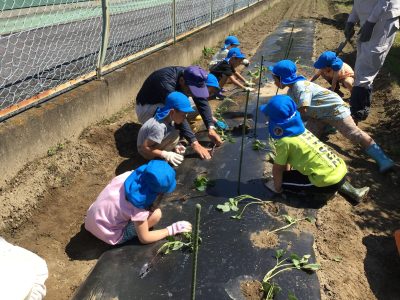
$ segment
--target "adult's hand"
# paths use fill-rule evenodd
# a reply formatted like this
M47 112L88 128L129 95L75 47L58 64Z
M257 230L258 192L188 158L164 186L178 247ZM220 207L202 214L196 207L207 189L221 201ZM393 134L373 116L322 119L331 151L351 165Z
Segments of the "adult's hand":
M373 31L373 29L376 23L371 23L373 22L366 21L362 27L360 31L360 39L359 37L360 42L368 42L371 38Z
M208 133L208 135L210 139L216 146L220 146L223 142L221 138L217 132L212 128L209 128Z
M176 145L174 150L175 150L176 153L183 155L185 153L186 149L186 147L181 144L177 144L179 145Z
M352 22L348 22L345 24L344 33L345 37L348 41L349 40L354 36L355 32L354 28L355 24Z
M207 149L200 145L201 144L197 141L196 141L191 144L191 145L193 149L196 153L198 153L202 160L203 159L211 159L211 157L210 150L212 149Z

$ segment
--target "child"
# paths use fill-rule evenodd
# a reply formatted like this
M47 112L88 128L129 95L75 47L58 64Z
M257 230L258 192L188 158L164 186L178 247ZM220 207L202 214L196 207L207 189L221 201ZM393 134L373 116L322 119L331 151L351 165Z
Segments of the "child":
M249 87L255 84L254 83L247 81L240 73L235 70L242 62L244 58L245 60L245 55L241 52L239 48L233 48L229 50L229 51L225 59L220 62L214 66L210 69L210 73L217 77L219 84L222 89L225 84L229 78L234 85L238 87L247 91L254 91L254 88Z
M297 70L295 64L289 60L282 60L273 66L268 68L272 71L276 87L282 88L289 87L287 94L294 100L297 106L303 120L307 122L307 129L319 138L325 125L329 125L335 127L342 135L356 144L360 145L370 157L374 159L379 166L379 171L382 173L388 171L394 166L394 162L386 156L383 151L368 134L358 128L351 116L350 110L343 101L337 94L314 83L308 81L302 76L296 74Z
M354 72L352 68L347 64L342 61L334 52L330 51L323 52L313 66L318 70L314 76L310 79L311 83L321 76L327 81L331 84L330 90L337 92L341 91L340 90L340 84L342 84L345 88L351 92L353 87L354 79Z
M210 68L218 63L224 59L225 59L228 53L231 48L237 47L241 44L236 36L228 36L225 40L224 45L212 58L209 64L209 68ZM249 61L245 58L242 62L243 65L247 66L249 65Z
M94 203L89 207L85 221L85 228L94 235L106 243L112 245L121 244L133 238L137 235L141 243L146 244L155 242L169 236L184 232L190 232L192 228L191 224L186 221L181 221L174 223L166 228L150 231L161 219L162 214L159 208L154 209L155 203L158 203L164 193L170 193L174 191L176 186L175 171L165 161L159 160L153 160L146 164L141 166L133 171L126 172L114 178L105 188L100 194Z
M194 112L187 96L179 92L172 92L167 96L165 106L157 108L155 115L143 124L139 131L137 141L138 152L146 159L161 158L175 166L180 165L184 159L183 155L186 149L183 145L178 144L180 135L176 125L182 124L186 118L188 113Z
M283 95L278 95L271 98L267 104L261 106L260 109L269 119L268 127L271 137L276 139L276 156L274 161L272 173L274 178L267 182L266 186L275 193L281 193L282 191L324 193L333 193L338 191L348 196L354 201L358 203L369 192L369 187L357 189L345 180L347 169L344 161L340 158L327 146L320 141L311 133L304 126L295 103L289 96Z

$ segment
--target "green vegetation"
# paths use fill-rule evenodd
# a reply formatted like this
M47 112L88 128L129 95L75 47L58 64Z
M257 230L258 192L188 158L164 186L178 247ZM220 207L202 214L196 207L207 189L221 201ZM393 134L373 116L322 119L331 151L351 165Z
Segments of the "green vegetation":
M252 149L256 151L263 150L265 150L266 146L266 143L259 141L261 140L256 139L256 141L255 139L252 145Z
M298 219L289 215L283 215L284 221L288 224L286 225L281 227L273 230L269 233L275 233L279 231L281 231L290 227L295 224L305 220L311 223L315 223L315 219L312 217L307 217Z
M203 48L202 53L204 58L209 58L213 55L215 54L215 49L213 48L203 46L205 47Z
M205 191L207 187L215 185L214 184L214 182L208 179L206 176L202 175L199 175L195 178L194 183L196 190L201 191Z
M193 251L194 249L194 242L192 237L192 233L188 232L184 232L178 237L173 236L169 236L166 238L167 242L165 243L158 249L157 254L168 254L172 252L173 251L182 250L186 250ZM201 242L201 238L199 236L199 242Z
M248 200L255 200L248 203L246 203L240 212L235 215L231 216L231 218L236 219L241 219L243 214L245 210L248 206L253 204L264 205L271 202L272 201L264 201L258 198L256 198L250 195L244 194L246 195L241 195L233 198L229 198L228 201L223 204L221 204L217 205L217 209L225 213L226 212L234 211L235 212L239 211L239 204L241 201Z
M47 154L48 156L52 156L56 154L58 152L64 149L65 147L65 145L61 143L58 143L57 145L48 149Z
M398 33L393 44L393 45L386 59L385 63L385 67L387 67L392 74L399 78L400 78L400 66L399 68L400 62L400 36Z

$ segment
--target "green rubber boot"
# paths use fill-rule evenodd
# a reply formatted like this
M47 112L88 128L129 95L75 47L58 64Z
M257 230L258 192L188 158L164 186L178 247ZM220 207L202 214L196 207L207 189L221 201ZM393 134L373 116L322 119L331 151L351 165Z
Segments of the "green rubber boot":
M370 188L368 187L356 188L353 186L347 181L345 181L345 183L339 188L339 192L351 198L354 202L358 204L368 193Z

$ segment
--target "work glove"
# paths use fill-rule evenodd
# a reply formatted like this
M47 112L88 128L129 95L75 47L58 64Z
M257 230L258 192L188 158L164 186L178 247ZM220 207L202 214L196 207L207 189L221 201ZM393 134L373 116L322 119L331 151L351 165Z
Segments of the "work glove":
M180 233L185 232L191 232L192 230L192 226L189 222L185 221L179 221L167 227L168 233L169 236L173 236Z
M247 59L243 59L242 64L247 67L248 65L249 67L249 60Z
M248 92L246 91L250 92L253 92L254 90L254 88L250 87L246 87L245 86L244 91Z
M223 121L219 120L220 121L215 122L215 126L220 129L225 130L226 130L230 127Z
M161 154L161 157L171 164L176 167L177 166L181 164L184 159L183 155L171 151L167 151L163 150Z
M355 24L352 22L348 22L345 24L344 33L345 37L348 41L349 40L354 36L355 32L354 28Z
M272 179L268 180L265 184L266 187L273 192L278 194L282 193L282 190L278 191L275 188L274 181L275 180Z
M250 87L251 87L255 85L256 84L250 81L245 81L245 86Z
M186 149L186 147L181 144L177 144L179 145L175 146L175 152L182 155L185 153Z
M359 40L361 41L359 42L368 42L371 38L373 31L373 29L376 23L372 23L368 21L366 21L362 27L361 27Z

